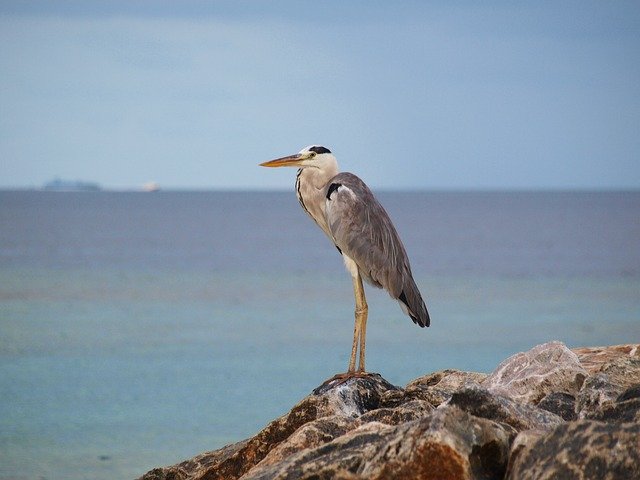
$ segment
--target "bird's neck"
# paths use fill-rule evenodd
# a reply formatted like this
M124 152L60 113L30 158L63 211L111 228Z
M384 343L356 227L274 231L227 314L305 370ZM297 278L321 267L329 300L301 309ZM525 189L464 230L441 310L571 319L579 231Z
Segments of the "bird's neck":
M338 174L338 168L337 164L331 164L321 168L309 167L301 169L299 176L300 180L306 184L312 186L316 189L322 191L330 180L336 175Z
M337 165L327 168L318 169L320 168L307 167L299 170L296 181L296 193L302 207L313 219L328 236L331 237L328 227L326 224L324 207L325 205L325 187L334 176L338 174L338 170Z

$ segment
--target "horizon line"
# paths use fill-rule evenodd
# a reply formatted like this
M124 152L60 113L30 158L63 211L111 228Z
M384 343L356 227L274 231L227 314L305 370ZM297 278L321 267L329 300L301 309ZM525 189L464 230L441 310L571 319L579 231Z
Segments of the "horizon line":
M596 193L601 192L640 193L640 187L597 187L568 186L564 187L406 187L402 188L386 187L373 187L372 191L384 193L509 193L527 192L532 193L563 193ZM286 193L291 192L293 188L267 187L183 187L179 186L161 187L156 191L147 191L140 187L104 187L100 186L98 190L93 191L71 190L48 190L42 187L26 186L0 186L0 192L31 192L54 193L132 193L191 192L196 193L219 192L242 193Z

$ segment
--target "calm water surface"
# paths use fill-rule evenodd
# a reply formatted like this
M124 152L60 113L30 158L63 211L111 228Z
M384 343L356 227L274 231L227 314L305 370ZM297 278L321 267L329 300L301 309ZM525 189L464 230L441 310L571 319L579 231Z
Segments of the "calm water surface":
M224 192L94 193L0 192L0 479L115 479L136 477L155 466L170 464L253 434L328 377L346 368L351 341L353 303L350 280L335 249L300 209L293 193ZM368 288L369 312L367 366L400 386L419 375L447 367L490 372L505 356L555 338L572 346L640 342L640 193L600 193L383 193L379 195L404 240L416 278L432 315L432 328L419 330L384 292Z

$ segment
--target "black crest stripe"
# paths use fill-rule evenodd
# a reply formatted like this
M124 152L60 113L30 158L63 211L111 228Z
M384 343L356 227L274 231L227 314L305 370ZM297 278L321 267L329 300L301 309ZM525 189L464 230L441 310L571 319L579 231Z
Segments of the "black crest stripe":
M314 146L310 148L309 151L312 151L318 154L329 153L331 153L331 151L325 147L321 146Z

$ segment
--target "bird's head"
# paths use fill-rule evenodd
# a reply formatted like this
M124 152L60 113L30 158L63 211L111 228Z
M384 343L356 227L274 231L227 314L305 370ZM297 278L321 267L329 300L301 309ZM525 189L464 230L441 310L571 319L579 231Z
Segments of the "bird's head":
M269 167L282 167L286 166L304 168L315 168L323 170L328 169L337 169L337 162L335 157L330 150L322 146L313 145L304 148L299 153L292 155L261 163L260 166Z

